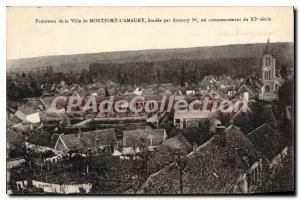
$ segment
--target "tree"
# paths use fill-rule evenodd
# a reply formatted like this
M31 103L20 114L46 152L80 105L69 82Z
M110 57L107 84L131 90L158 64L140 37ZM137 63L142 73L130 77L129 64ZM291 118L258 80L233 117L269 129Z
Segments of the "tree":
M106 86L105 91L105 95L106 97L110 96L109 92Z
M185 83L185 77L186 75L184 67L181 68L180 81L180 86L184 87Z
M253 119L253 125L255 128L260 126L261 125L265 122L264 115L264 114L263 110L264 112L263 105L266 103L258 99L256 99L256 103L254 104L253 111L254 115L255 115Z
M119 69L117 76L117 81L122 85L126 84L125 83L125 82L120 70Z
M293 105L294 97L294 81L292 80L288 80L283 83L283 85L279 88L278 93L278 97L281 109L285 109L286 106L290 106Z
M280 74L283 79L287 80L287 64L286 66L285 64L281 66Z

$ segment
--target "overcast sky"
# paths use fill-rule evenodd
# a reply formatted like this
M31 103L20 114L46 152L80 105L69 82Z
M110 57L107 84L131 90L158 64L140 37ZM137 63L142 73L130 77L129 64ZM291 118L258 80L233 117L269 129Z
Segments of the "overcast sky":
M40 56L70 54L89 53L132 50L177 48L252 43L261 43L266 42L269 36L271 42L293 42L293 11L291 7L271 7L225 8L197 7L191 8L187 7L181 8L175 7L165 8L157 7L147 8L143 7L123 8L107 8L91 7L79 8L71 7L67 8L59 7L37 8L11 7L7 9L7 59L27 58ZM69 23L67 24L35 23L35 19L54 19L52 20L76 18L80 19L101 18L134 18L137 17L143 17L147 20L149 18L153 19L158 18L182 19L195 17L200 19L203 18L230 18L271 17L271 22L226 22L186 23L123 23L103 24L95 23L79 24Z

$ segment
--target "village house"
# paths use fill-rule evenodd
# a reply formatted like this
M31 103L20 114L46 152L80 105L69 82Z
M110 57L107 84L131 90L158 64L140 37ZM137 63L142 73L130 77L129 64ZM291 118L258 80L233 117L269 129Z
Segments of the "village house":
M7 124L9 127L13 127L17 126L23 122L22 120L13 114L8 114L7 117Z
M7 187L8 192L11 192L14 187L16 186L18 190L21 188L23 188L23 185L21 185L20 180L24 180L24 175L20 175L16 179L15 174L20 174L21 171L22 173L22 167L23 169L26 165L25 166L26 161L24 157L22 156L20 157L7 158L6 163L6 169L7 167L6 175L6 179L7 183L11 183L11 186ZM18 183L19 181L19 185Z
M178 129L194 128L198 128L205 125L205 123L206 123L210 124L210 121L217 116L217 113L216 112L204 111L194 111L196 112L190 111L175 111L174 116L174 126Z
M256 79L252 78L248 78L242 83L238 89L238 93L242 96L246 96L246 95L251 99L259 98L260 96L261 88L263 85L264 84L260 81Z
M139 129L128 131L124 131L123 138L123 149L122 153L125 155L130 154L128 155L132 155L140 152L142 147L146 147L148 150L152 150L162 144L163 142L166 138L167 137L166 132L164 129L154 129L146 127L146 129Z
M10 169L14 168L19 167L23 164L25 164L25 160L24 157L19 157L17 158L11 158L7 160L7 168Z
M230 92L230 94L235 92L236 88L240 81L239 79L234 79L230 76L224 74L220 76L212 76L214 75L204 76L203 79L199 82L198 86L199 85L200 92L202 95L209 91L210 90L221 91L225 93Z
M230 126L223 131L216 135L180 160L172 163L159 171L151 175L141 187L137 193L142 194L198 194L203 192L215 194L234 193L242 193L247 192L250 186L248 183L251 182L252 187L260 182L261 178L261 160L254 145L248 140L238 127ZM180 170L185 171L180 176Z
M192 151L193 149L192 145L189 143L190 142L186 139L187 138L180 133L170 138L166 138L162 144L156 149L152 153L150 157L147 162L147 169L146 169L149 173L150 174L156 172L160 170L167 165L177 160L178 156L182 156L186 155Z
M16 119L14 119L12 118L17 118L21 121L25 123L34 124L41 122L41 117L40 113L46 109L46 105L40 99L32 98L28 98L30 99L26 99L26 103L22 105L19 106L14 114L15 117L11 118L10 120L14 122L15 125L17 125L16 123ZM19 121L18 124L20 123Z
M186 95L195 95L195 90L186 90Z
M60 184L50 183L33 180L32 179L32 183L33 187L44 189L42 190L47 193L62 194L67 194L84 193L88 193L90 192L92 188L92 184L91 183L77 184Z
M8 151L8 155L10 155L10 152L17 151L21 148L25 146L25 137L22 133L14 131L11 129L7 129L6 134L6 146Z
M86 132L81 132L72 134L64 135L60 135L58 138L54 148L58 151L64 153L70 152L73 151L81 151L89 149L101 149L108 148L112 153L113 151L113 147L116 141L115 130L114 128L110 128L108 129L97 130Z
M56 97L54 96L47 96L40 99L41 103L42 102L46 109L45 112L48 115L57 116L59 117L60 115L60 117L65 115L65 108L60 105L61 104L60 102L62 101L58 101L57 104L58 105L52 105L53 101Z
M284 159L286 158L287 154L288 146L287 148L286 143L284 137L278 132L269 125L270 124L265 123L248 134L247 137L256 147L261 154L266 158L269 163L270 169L271 169L273 174L277 174L275 173L282 168L282 164Z
M15 114L17 117L23 121L30 123L35 124L40 122L40 116L39 111L36 110L32 107L27 106L25 105L21 105L23 106L19 106L17 112Z
M107 115L106 117L102 115L99 114L95 117L91 117L78 122L71 125L67 127L67 129L80 130L78 129L84 130L88 130L96 128L102 129L109 128L125 128L129 126L138 127L144 128L147 124L147 117L145 116L139 116L133 115L135 116L129 115Z
M23 105L26 105L26 107L30 107L36 110L43 111L41 110L45 110L46 107L45 106L42 101L38 98L32 97L34 98L26 98L26 103Z
M177 153L183 155L188 153L192 151L193 147L192 146L186 138L181 134L177 134L176 136L169 138L168 138L164 141L162 145L166 147L167 147L167 149L174 153Z
M56 150L50 147L46 146L42 146L35 144L30 143L26 141L25 144L26 148L29 149L33 150L34 152L41 153L51 151L54 153L57 153Z
M57 154L56 149L55 151L54 147L58 138L58 134L49 132L44 130L45 129L39 129L41 130L36 130L32 131L30 135L26 138L25 144L26 148L37 153L41 153L50 151L56 154Z

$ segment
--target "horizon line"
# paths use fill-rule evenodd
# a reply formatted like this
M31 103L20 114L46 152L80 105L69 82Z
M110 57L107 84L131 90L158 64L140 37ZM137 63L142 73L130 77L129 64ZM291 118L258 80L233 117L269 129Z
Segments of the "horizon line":
M142 49L124 50L109 51L95 52L80 53L62 54L57 54L45 55L29 57L16 58L6 59L6 61L15 61L20 60L33 59L49 57L71 56L73 56L87 54L92 54L111 53L132 52L137 51L142 51L161 50L166 50L185 49L199 48L206 47L212 47L231 46L238 45L257 44L267 44L267 42L255 42L253 43L238 43L219 45L213 45L201 46L183 47L165 48L158 48ZM270 42L271 44L274 43L290 43L294 44L294 41L276 41L274 42Z

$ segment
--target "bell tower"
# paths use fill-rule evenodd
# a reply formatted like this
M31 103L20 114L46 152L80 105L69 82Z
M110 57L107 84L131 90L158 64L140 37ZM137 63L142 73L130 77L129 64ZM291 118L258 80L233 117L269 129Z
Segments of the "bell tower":
M268 100L266 101L271 101L277 99L277 93L279 86L280 86L278 77L276 75L276 60L274 57L273 52L270 46L269 37L266 46L263 51L262 59L261 63L262 71L262 79L263 86L261 89L261 99Z

